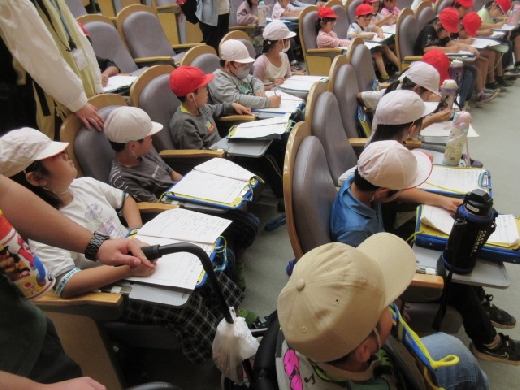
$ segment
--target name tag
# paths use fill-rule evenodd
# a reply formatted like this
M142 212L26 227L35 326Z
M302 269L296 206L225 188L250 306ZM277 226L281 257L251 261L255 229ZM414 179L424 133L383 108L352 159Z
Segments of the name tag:
M81 71L86 68L87 64L87 61L84 53L82 49L78 48L74 48L76 49L72 50L72 55L76 64L77 68Z

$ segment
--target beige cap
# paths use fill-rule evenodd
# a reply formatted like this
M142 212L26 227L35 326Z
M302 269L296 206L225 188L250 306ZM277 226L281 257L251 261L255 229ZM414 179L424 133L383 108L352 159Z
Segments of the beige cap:
M222 43L220 47L220 56L222 60L235 61L241 63L251 63L255 61L254 59L250 57L249 53L245 44L238 40L233 39L229 39Z
M147 113L140 108L123 106L115 109L110 113L104 125L104 131L107 138L111 141L117 143L126 143L139 140L151 135L158 133L164 127L160 124L152 121Z
M384 95L378 103L375 115L377 125L401 125L415 121L429 114L435 110L434 105L425 105L419 95L412 91L406 90L395 90Z
M57 142L54 141L38 130L26 127L9 132L0 138L0 148L1 152L0 159L0 173L8 177L12 176L26 169L31 163L54 156L62 152L68 147L69 143Z
M273 41L283 39L288 39L293 37L297 34L288 29L286 25L280 20L274 20L267 25L264 29L263 34L263 38L269 40Z
M411 65L399 78L400 82L406 77L416 84L440 96L439 88L440 80L440 76L437 70L433 66L422 61L414 61Z
M357 168L360 176L375 186L396 190L410 189L418 186L425 182L431 174L433 167L432 161L428 155L421 151L411 151L398 142L393 140L387 141L379 141L370 143L361 154L359 158Z
M407 287L415 274L416 264L414 252L400 237L387 233L379 233L367 238L357 249L343 243L329 243L310 251L299 259L288 282L279 295L277 309L282 330L289 345L296 350L317 363L324 363L343 357L355 349L370 333L377 323L384 308L396 299Z

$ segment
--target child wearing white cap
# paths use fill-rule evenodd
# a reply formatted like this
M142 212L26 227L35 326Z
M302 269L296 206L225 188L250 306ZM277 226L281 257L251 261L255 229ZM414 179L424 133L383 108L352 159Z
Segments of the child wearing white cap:
M135 200L122 191L89 177L76 178L77 171L66 151L68 144L54 142L39 131L27 128L13 131L2 137L2 153L0 161L4 171L8 171L14 179L32 191L72 220L93 232L115 238L125 237L129 228L141 228L142 222ZM199 289L195 289L184 306L176 307L133 300L128 300L121 318L126 321L154 323L162 325L175 332L180 339L184 354L195 363L211 358L211 349L216 327L222 318L222 313L205 298L209 286L204 286ZM131 276L150 276L156 267L149 268L142 265L132 269L128 266L115 267L107 266L87 260L84 254L61 249L38 242L29 240L31 247L56 281L55 289L58 296L67 298L106 286ZM218 273L217 278L229 306L237 306L244 298L243 292L224 273ZM120 211L128 226L123 226L117 212ZM150 127L152 132L155 125Z
M239 40L230 39L222 43L220 47L221 69L214 71L215 78L208 85L208 89L213 103L217 104L232 103L237 103L250 108L256 108L279 107L281 103L281 98L278 94L268 97L265 95L263 82L250 74L250 65L255 61L250 56L246 46Z
M389 307L408 286L414 276L416 264L414 252L398 237L383 232L370 237L357 248L340 243L330 243L314 249L300 258L289 280L279 295L277 304L278 316L281 328L276 355L276 370L279 389L333 390L348 389L386 390L391 389L425 389L424 372L419 371L410 353L395 338L394 315ZM458 364L439 367L429 372L430 377L439 388L458 390L489 389L488 379L475 359L458 339L443 333L438 333L418 340L436 361L455 354L458 358Z
M263 34L264 39L263 54L256 59L254 65L254 77L264 81L265 89L269 90L283 83L285 79L291 77L290 61L286 53L290 48L290 41L296 34L288 29L284 23L278 20L274 20L265 27Z

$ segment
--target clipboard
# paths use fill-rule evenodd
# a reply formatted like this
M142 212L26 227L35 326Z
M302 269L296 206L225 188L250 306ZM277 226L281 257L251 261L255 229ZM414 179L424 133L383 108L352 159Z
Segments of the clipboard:
M434 228L428 226L421 222L422 206L421 204L417 209L416 216L415 242L417 246L423 247L434 250L441 251L445 249L449 237L450 236ZM520 264L520 250L518 249L501 247L491 244L486 243L479 253L479 257L487 260L500 262L501 261L516 264ZM520 221L519 217L516 217L517 228L520 233Z
M491 175L489 171L482 168L460 167L455 167L443 165L434 165L431 175L425 183L421 184L418 188L430 192L448 196L462 198L468 192L474 189L481 189L485 191L492 197Z

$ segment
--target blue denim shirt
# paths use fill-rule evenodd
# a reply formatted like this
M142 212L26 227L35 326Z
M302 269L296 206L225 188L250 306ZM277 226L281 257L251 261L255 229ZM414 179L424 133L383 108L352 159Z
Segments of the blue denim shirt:
M374 234L384 231L380 204L378 203L371 207L369 207L355 198L351 192L350 187L355 178L352 174L344 183L341 187L335 200L332 209L330 225L332 240L342 242L352 246L356 247L360 244L367 238Z

